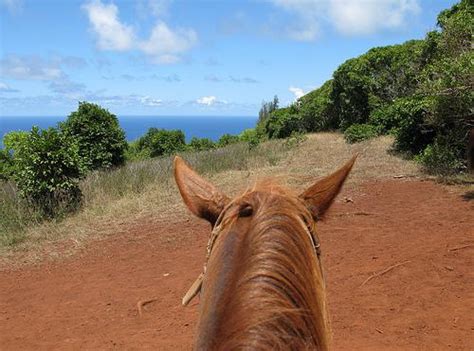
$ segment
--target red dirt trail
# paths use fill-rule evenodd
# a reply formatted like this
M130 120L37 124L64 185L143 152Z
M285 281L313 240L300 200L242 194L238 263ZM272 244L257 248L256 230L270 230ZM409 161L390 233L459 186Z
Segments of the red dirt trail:
M474 200L431 182L396 180L369 182L357 189L343 191L325 221L319 225L328 289L329 305L333 329L333 349L338 350L474 350ZM147 223L129 228L125 234L92 243L82 252L70 258L0 272L0 350L150 350L191 350L198 311L198 298L188 308L180 305L181 298L201 270L209 229L208 225L197 219L191 221L171 224ZM142 317L137 312L137 302L154 298L158 299L144 306ZM404 263L375 277L362 286L367 278L399 263ZM163 237L183 236L173 245L167 244ZM344 202L344 197L350 197L354 202Z

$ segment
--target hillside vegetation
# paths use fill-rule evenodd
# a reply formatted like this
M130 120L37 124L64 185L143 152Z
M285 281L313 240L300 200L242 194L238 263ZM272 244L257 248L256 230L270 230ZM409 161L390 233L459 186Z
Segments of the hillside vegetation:
M466 149L469 130L474 127L473 104L474 89L472 76L474 59L472 38L474 27L473 12L474 6L472 0L462 0L451 8L443 11L439 14L437 23L438 29L428 33L424 40L412 40L399 45L373 48L363 55L346 61L334 72L333 77L319 88L310 92L288 107L268 111L267 103L263 105L256 131L263 138L285 138L296 132L302 133L331 130L342 130L348 142L356 142L379 135L392 134L395 138L395 149L418 159L428 172L438 174L450 174L464 171L466 167Z

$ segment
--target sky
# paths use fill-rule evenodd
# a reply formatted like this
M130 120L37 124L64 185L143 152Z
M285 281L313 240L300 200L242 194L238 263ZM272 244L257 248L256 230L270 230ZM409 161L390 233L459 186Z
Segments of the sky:
M191 115L256 116L263 101L271 101L276 94L282 106L286 105L330 79L334 70L347 59L357 56L376 46L392 45L412 39L421 39L428 31L436 29L436 16L440 11L453 5L453 0L171 0L0 0L0 116L65 116L77 109L78 100L97 103L118 115Z

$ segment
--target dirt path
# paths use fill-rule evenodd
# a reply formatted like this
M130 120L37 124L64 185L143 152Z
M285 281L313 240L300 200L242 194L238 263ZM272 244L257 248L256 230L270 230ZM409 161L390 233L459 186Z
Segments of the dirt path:
M474 202L431 182L397 180L373 182L358 189L344 191L326 220L319 226L329 289L329 300L334 336L334 350L473 350L474 344ZM127 349L187 350L191 348L198 308L198 300L185 309L179 305L182 296L201 270L209 228L207 224L194 220L189 222L167 224L147 223L131 228L123 235L92 243L87 250L61 262L51 262L18 270L0 272L0 350L90 350ZM137 312L137 302L157 298L143 307L142 317ZM363 284L372 274L386 271ZM344 197L350 197L354 202L343 202ZM404 263L389 270L385 269L400 263Z

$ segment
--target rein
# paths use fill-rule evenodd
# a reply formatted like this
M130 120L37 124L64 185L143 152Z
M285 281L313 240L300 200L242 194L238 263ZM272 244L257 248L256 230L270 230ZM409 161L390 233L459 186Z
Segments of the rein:
M182 300L182 305L186 307L201 290L204 278L206 271L207 265L215 243L222 230L222 217L226 210L224 209L218 218L209 238L207 245L206 261L203 266L203 271L194 282L188 290ZM298 218L299 221L306 230L305 231L307 234L312 245L316 258L320 264L319 265L321 271L321 275L323 275L322 267L321 262L321 252L320 243L318 238L315 232L315 225L306 223L304 220L299 217Z

